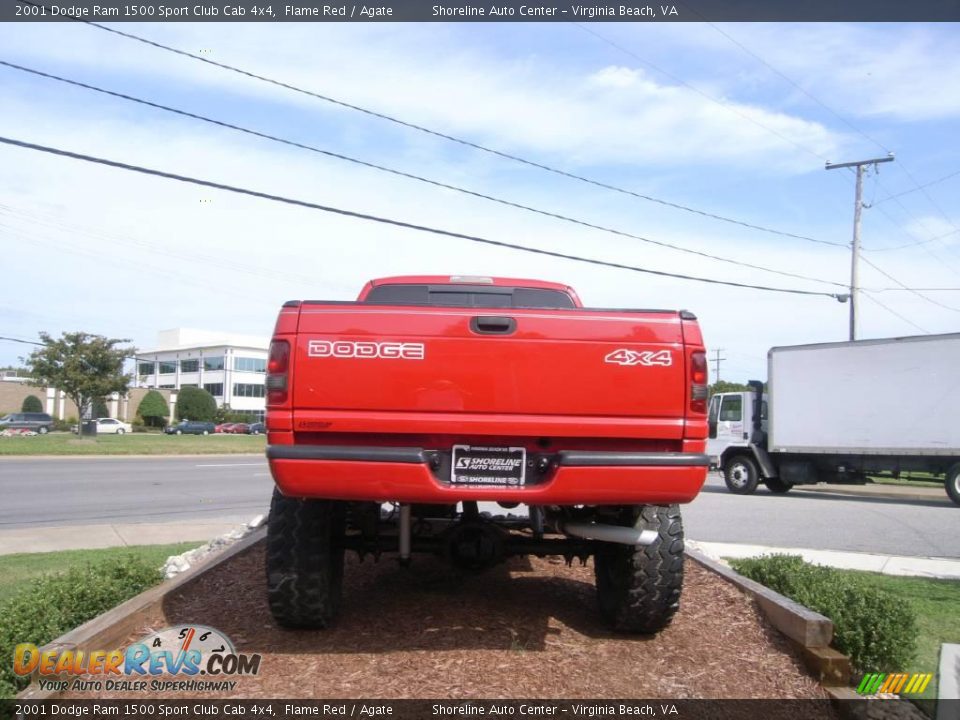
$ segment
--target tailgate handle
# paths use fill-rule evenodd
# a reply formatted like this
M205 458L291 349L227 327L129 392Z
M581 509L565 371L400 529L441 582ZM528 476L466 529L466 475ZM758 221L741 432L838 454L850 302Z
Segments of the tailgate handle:
M470 325L472 331L478 334L512 334L516 329L516 322L514 318L507 317L485 316L476 316L471 318Z

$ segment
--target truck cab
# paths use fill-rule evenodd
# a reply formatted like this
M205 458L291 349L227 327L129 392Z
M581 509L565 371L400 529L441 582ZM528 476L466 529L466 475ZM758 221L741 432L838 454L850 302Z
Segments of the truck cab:
M731 448L748 448L755 432L755 393L751 391L719 393L712 395L708 409L708 429L707 452L710 457L712 469L721 468L723 455ZM764 434L767 430L767 397L765 393L761 398L759 430Z

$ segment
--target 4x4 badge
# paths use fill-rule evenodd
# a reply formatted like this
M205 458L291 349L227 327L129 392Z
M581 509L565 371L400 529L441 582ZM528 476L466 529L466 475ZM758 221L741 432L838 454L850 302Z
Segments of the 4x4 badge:
M606 363L618 364L628 366L634 366L638 365L649 366L668 366L672 365L672 356L669 350L651 351L638 351L626 349L618 349L608 354L605 359Z

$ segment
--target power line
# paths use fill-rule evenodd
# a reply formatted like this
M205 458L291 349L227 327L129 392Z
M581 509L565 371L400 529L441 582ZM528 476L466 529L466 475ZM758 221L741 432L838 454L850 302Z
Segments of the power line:
M71 19L113 34L260 81L355 111L464 146L563 177L615 192L712 219L784 237L844 248L843 244L792 233L724 216L641 193L542 163L423 126L409 121L332 97L231 65L207 58L127 32L90 21L71 17ZM41 4L20 0L26 4L43 7ZM743 116L754 123L748 116Z
M901 286L901 288L934 305L956 312L960 312L960 308L953 307L940 302L923 294L916 289L910 288L904 284L899 280L878 266L867 258L861 257L862 261L889 279Z
M841 283L775 269L708 253L641 236L636 234L523 204L356 158L248 128L163 104L12 63L1 59L0 65L13 69L139 104L285 145L312 152L397 176L493 202L506 206L578 225L583 227L637 240L673 250L764 272L841 287Z
M887 213L885 208L879 208L879 212L887 218L892 223L903 231L905 235L917 241L915 244L920 247L932 257L942 264L949 264L946 260L931 250L928 243L946 236L950 234L935 237L929 241L921 241L912 234L902 227ZM910 212L899 198L893 198L894 203L906 214L909 216ZM960 232L960 230L944 213L943 216L950 225L954 228L954 232ZM878 180L878 185L886 191L886 189ZM920 225L927 229L925 224L921 219ZM955 272L957 268L953 268Z
M960 170L950 173L949 173L949 174L918 186L895 194L891 194L877 201L874 205L880 204L896 198L902 197L906 195L914 193L940 183L957 176L960 176Z
M152 176L159 177L292 205L403 228L546 256L660 276L726 286L800 295L839 298L838 294L789 288L764 286L668 272L552 251L450 231L388 218L267 193L197 178L148 168L0 136L0 143Z
M765 60L715 24L707 22L713 29L788 83L859 135L880 148L892 157L893 153L891 149L866 133L784 73ZM900 159L898 164L900 168L908 177L914 185L915 189L894 195L887 191L887 197L880 200L882 202L900 197L911 192L920 191L932 205L956 231L960 233L960 228L951 220L925 189L930 186L956 175L960 175L959 171L922 186ZM879 179L875 186L880 186Z
M763 129L802 151L825 162L829 161L827 157L802 145L775 129L738 110L733 104L712 96L677 76L665 70L607 37L580 23L572 23L572 24L603 42L691 90L709 101L727 109L745 120Z
M5 336L0 336L0 341L5 341L34 346L44 347L48 347L50 344L35 341L31 341L22 339ZM149 358L138 356L131 356L123 355L121 359L128 360L138 361L142 359L149 359Z
M917 239L916 241L896 246L877 248L862 248L866 252L878 252L895 251L920 246L937 241L958 233L960 230L953 230L946 233L924 240ZM905 232L909 237L913 236Z
M129 235L119 236L74 224L56 221L0 203L0 217L8 216L14 219L22 219L42 226L52 231L65 231L72 236L80 234L127 248L133 245L152 253L179 260L188 261L192 264L203 264L219 269L228 269L266 279L287 281L294 280L313 283L317 280L316 276L295 273L288 270L271 270L265 267L249 265L219 256L207 255L193 251L189 253L179 252L146 241L135 239ZM145 264L135 261L131 261L126 264L136 267L146 267L155 272L164 272L155 264ZM81 249L65 245L56 245L62 249L82 255ZM236 297L249 300L249 294L231 293ZM22 237L29 242L36 241L36 235ZM169 276L184 280L182 274L168 273ZM116 261L121 259L114 254L106 261ZM104 258L95 254L86 254L90 257L96 257L102 262ZM0 223L0 227L7 227L15 232L16 228ZM228 291L218 287L218 293ZM204 283L203 287L208 287L208 283Z
M905 173L917 189L940 214L948 224L956 230L960 231L956 224L946 213L942 208L927 191L925 187L918 182L912 172L901 162L899 165L900 169ZM895 202L902 205L899 199L895 199Z
M759 62L803 94L863 138L879 147L888 154L892 154L891 149L867 134L814 95L805 88L726 32L712 22L707 22L707 24L747 54Z
M868 292L863 295L888 312L915 328L926 334L930 334L930 331L924 328L908 318L894 310L874 297Z

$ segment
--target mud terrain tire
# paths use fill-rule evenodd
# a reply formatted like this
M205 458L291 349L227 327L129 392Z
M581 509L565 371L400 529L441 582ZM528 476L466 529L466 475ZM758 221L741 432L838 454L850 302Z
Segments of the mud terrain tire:
M601 613L604 619L616 632L653 634L668 625L679 607L683 573L683 553L684 547L682 521L678 505L664 506L642 506L631 524L638 529L651 529L657 531L658 538L649 546L631 546L600 542L594 558L597 595Z
M270 610L277 623L283 627L320 629L328 627L337 616L341 600L344 557L342 538L344 533L345 507L342 502L284 497L276 488L273 494L268 522L266 554L267 593Z

